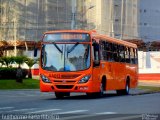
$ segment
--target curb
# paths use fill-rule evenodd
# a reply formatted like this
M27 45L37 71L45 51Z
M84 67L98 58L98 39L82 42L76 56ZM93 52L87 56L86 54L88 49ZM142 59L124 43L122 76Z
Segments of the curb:
M147 92L148 91L140 93L130 94L132 96L140 95L151 94L160 93L160 91L149 91Z

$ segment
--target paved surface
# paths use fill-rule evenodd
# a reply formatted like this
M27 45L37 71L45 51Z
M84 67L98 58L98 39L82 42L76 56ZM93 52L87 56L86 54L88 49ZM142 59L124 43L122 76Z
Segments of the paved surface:
M12 91L6 90L1 90L0 93L0 119L11 118L7 120L9 120L14 117L18 117L24 115L25 115L26 119L32 119L36 120L39 119L40 120L44 119L48 120L52 119L73 120L82 120L80 119L86 120L90 119L97 120L97 119L102 120L100 119L107 120L142 120L142 118L157 118L154 120L160 120L160 93L148 94L143 94L139 95L139 93L141 93L146 92L137 89L135 90L131 90L131 95L127 96L118 96L113 92L109 92L102 98L89 98L84 94L79 94L75 93L71 94L71 97L67 97L63 99L56 99L54 95L54 93L41 93L37 90L16 90Z
M143 86L147 86L160 87L160 80L141 80L140 82L139 80L139 85Z

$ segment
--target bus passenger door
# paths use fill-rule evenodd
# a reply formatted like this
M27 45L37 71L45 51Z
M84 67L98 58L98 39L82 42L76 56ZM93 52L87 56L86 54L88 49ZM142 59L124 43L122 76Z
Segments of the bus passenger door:
M93 81L93 91L96 91L96 93L98 89L99 91L100 83L101 83L100 78L100 55L99 48L99 44L95 43L94 45L93 43L92 50L93 66L93 71L92 75Z

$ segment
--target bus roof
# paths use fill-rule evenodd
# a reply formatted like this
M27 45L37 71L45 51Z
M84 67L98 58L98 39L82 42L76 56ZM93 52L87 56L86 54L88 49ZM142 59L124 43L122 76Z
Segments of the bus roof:
M106 35L103 35L99 34L94 30L58 30L54 31L48 31L43 34L61 33L64 33L62 32L67 33L67 32L70 33L68 32L86 33L90 34L92 37L93 38L100 39L114 43L115 43L126 46L130 47L137 48L137 45L133 43L122 40L116 38L110 37Z
M94 38L99 39L103 39L101 40L112 42L112 43L116 43L122 45L130 47L137 48L137 45L133 43L129 42L119 39L107 36L108 35L104 35L94 34Z
M55 31L48 31L44 33L46 34L57 33L66 32L64 33L71 32L84 33L92 34L93 32L94 31L84 30L57 30Z

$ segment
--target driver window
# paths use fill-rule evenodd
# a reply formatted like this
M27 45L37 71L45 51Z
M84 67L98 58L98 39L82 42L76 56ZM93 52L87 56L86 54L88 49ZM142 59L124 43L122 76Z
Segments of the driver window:
M95 43L92 48L93 48L93 54L94 66L99 66L100 57L99 48L99 44Z

